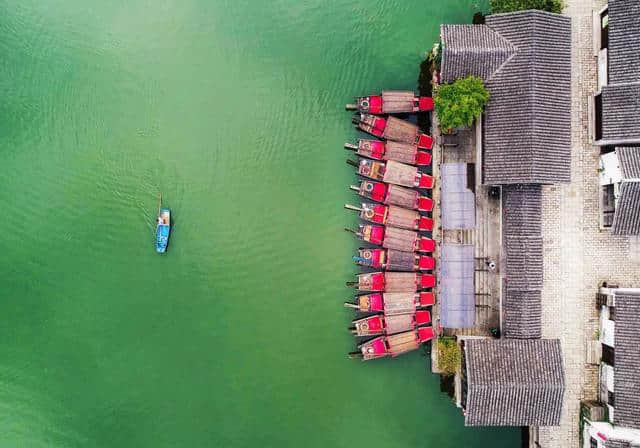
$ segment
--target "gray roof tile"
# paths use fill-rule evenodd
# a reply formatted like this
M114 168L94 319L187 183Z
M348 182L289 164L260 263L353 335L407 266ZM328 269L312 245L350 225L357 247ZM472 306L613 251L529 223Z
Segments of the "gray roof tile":
M636 235L640 234L640 182L622 182L620 186L620 195L617 202L612 227L613 234L622 235Z
M488 16L486 24L476 32L468 32L469 25L461 25L457 30L452 26L442 26L444 47L442 69L445 80L450 81L456 76L471 73L482 75L491 94L485 111L484 134L484 182L490 184L539 183L548 184L570 182L571 56L571 21L568 17L539 11L525 11ZM489 39L485 26L501 36ZM470 49L472 38L476 38L476 48ZM512 55L510 48L518 49ZM484 60L487 67L481 67Z
M558 425L560 420L565 384L560 341L543 339L529 340L465 340L465 369L467 389L465 424L469 426L488 426L493 425L516 426L545 426Z
M640 2L632 0L609 0L608 6L609 22L609 79L611 84L640 82Z
M615 328L614 333L615 349L614 384L615 395L614 414L614 424L640 429L640 295L633 294L615 293Z

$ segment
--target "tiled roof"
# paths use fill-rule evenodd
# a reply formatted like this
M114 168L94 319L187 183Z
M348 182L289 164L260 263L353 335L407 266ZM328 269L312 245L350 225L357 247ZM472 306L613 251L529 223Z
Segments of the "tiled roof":
M525 291L514 290L507 288L503 306L503 330L505 337L516 339L536 339L541 338L542 334L541 326L542 320L541 290Z
M640 179L640 147L617 147L616 152L624 179Z
M612 84L640 82L640 2L629 0L609 0L608 6L609 22L609 47L608 51L609 67L609 79Z
M485 25L441 25L442 40L446 43L443 53L442 71L441 75L444 82L452 82L460 78L464 78L471 75L483 78L488 81L498 69L516 52L516 48L508 41L489 27Z
M506 282L509 289L529 291L530 290L541 290L543 277L543 244L541 236L533 236L529 237L521 236L512 237L508 236L505 238L506 260Z
M491 426L495 425L514 426L551 426L559 424L565 385L561 349L559 340L511 340L507 339L495 340L481 340L471 339L465 341L465 370L467 387L465 425L470 426Z
M612 227L613 234L622 235L635 235L640 234L640 182L622 182L620 186L620 195L617 202Z
M604 444L605 448L635 448L630 442L618 439L607 439Z
M615 293L615 321L614 340L615 344L614 387L615 393L614 416L614 423L617 425L640 429L640 295L635 294Z
M637 142L640 138L640 82L629 84L613 84L603 87L602 92L602 140L610 142Z
M503 243L505 254L506 269L505 282L506 290L503 296L502 308L503 312L503 330L506 338L541 338L541 291L543 284L542 200L542 191L540 185L528 184L530 185L508 185L503 187L503 218L504 222Z
M443 51L442 71L445 82L470 72L483 77L491 94L485 111L484 132L484 182L490 184L538 183L546 184L570 182L571 118L571 22L569 17L538 11L525 11L487 16L486 25L442 25ZM477 32L468 30L477 26ZM487 28L495 33L490 35Z
M610 0L608 4L609 25L608 62L608 85L602 88L602 135L601 144L609 145L635 143L640 143L640 2L628 0Z

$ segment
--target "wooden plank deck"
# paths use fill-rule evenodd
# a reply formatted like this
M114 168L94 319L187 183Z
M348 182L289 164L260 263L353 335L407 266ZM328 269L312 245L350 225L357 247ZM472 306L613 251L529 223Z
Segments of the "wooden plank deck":
M414 144L416 143L420 132L418 126L410 122L393 117L388 117L383 136L385 139Z

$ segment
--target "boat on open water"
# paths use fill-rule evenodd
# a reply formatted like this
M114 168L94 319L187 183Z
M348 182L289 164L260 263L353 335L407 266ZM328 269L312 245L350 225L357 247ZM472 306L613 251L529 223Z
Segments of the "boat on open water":
M375 224L379 224L403 229L421 231L432 231L434 223L433 219L420 215L417 211L391 205L387 205L372 203L362 203L360 208L349 204L344 204L346 209L358 212L361 219Z
M382 182L366 181L361 181L359 185L351 185L350 189L357 192L361 196L368 199L388 205L394 205L408 209L426 212L432 211L434 206L434 201L430 198L419 194L416 190Z
M396 161L410 165L425 166L430 166L432 162L432 155L424 151L419 151L416 144L405 143L392 141L386 141L364 139L360 139L357 145L349 143L344 144L345 149L354 151L359 156L382 161Z
M347 286L354 287L363 292L416 292L420 290L434 287L436 283L436 277L432 274L413 273L403 272L374 272L372 273L364 273L357 276L358 280L354 282L346 282Z
M385 117L361 113L354 116L352 119L357 128L376 137L382 138L388 140L412 144L421 149L432 149L434 141L432 137L426 134L421 133L419 128L416 124L391 116Z
M378 114L411 113L424 112L433 110L434 106L433 98L416 95L413 91L382 91L380 95L372 95L355 98L355 103L346 104L346 110L356 110L363 113Z
M432 189L434 184L434 178L419 171L417 167L394 161L384 162L361 158L359 162L347 159L347 163L355 167L358 175L374 180L410 188Z
M359 248L358 255L353 257L355 263L361 266L377 269L396 271L412 272L419 271L433 271L435 268L435 258L429 256L416 254L413 252L407 252L393 249L379 248Z
M349 357L354 358L360 358L366 361L390 356L395 357L408 352L418 349L422 343L426 343L436 337L436 330L431 326L426 327L421 327L414 330L387 336L381 336L357 345L358 351L349 353Z
M382 314L375 315L353 320L349 329L356 337L362 337L394 334L413 330L419 327L425 326L431 323L431 316L429 311L425 310L420 310L411 314L407 314L386 316Z
M435 305L435 293L431 292L409 293L381 293L364 294L356 297L354 302L345 302L344 306L361 313L383 313L388 316L390 315L409 314L414 313L417 309L426 308Z
M165 253L167 249L170 232L170 224L171 218L170 213L170 209L161 207L161 202L162 200L160 195L159 203L159 207L157 219L156 232L156 251L159 253Z
M364 224L360 224L357 231L346 228L344 230L354 233L356 237L365 242L385 248L413 254L415 252L431 253L435 251L436 245L435 240L425 237L421 237L418 233L414 231L387 226ZM414 270L412 269L402 269L405 270Z

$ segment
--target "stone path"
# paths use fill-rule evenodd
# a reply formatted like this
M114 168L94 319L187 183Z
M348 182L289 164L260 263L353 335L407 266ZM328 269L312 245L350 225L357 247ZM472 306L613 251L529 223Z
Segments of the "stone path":
M539 428L539 445L545 448L558 448L577 447L579 442L578 425L580 400L597 398L597 368L586 364L586 342L595 338L599 317L595 306L595 294L600 283L606 280L624 286L640 286L640 265L630 259L629 237L613 237L609 232L599 230L598 179L598 165L599 149L590 143L588 128L588 98L595 93L597 86L597 68L592 45L593 22L592 12L601 8L606 2L602 0L566 0L567 7L564 13L572 17L572 58L573 62L572 99L572 182L567 185L545 187L543 202L543 224L545 277L543 295L543 338L561 338L565 365L566 385L562 418L560 427Z

